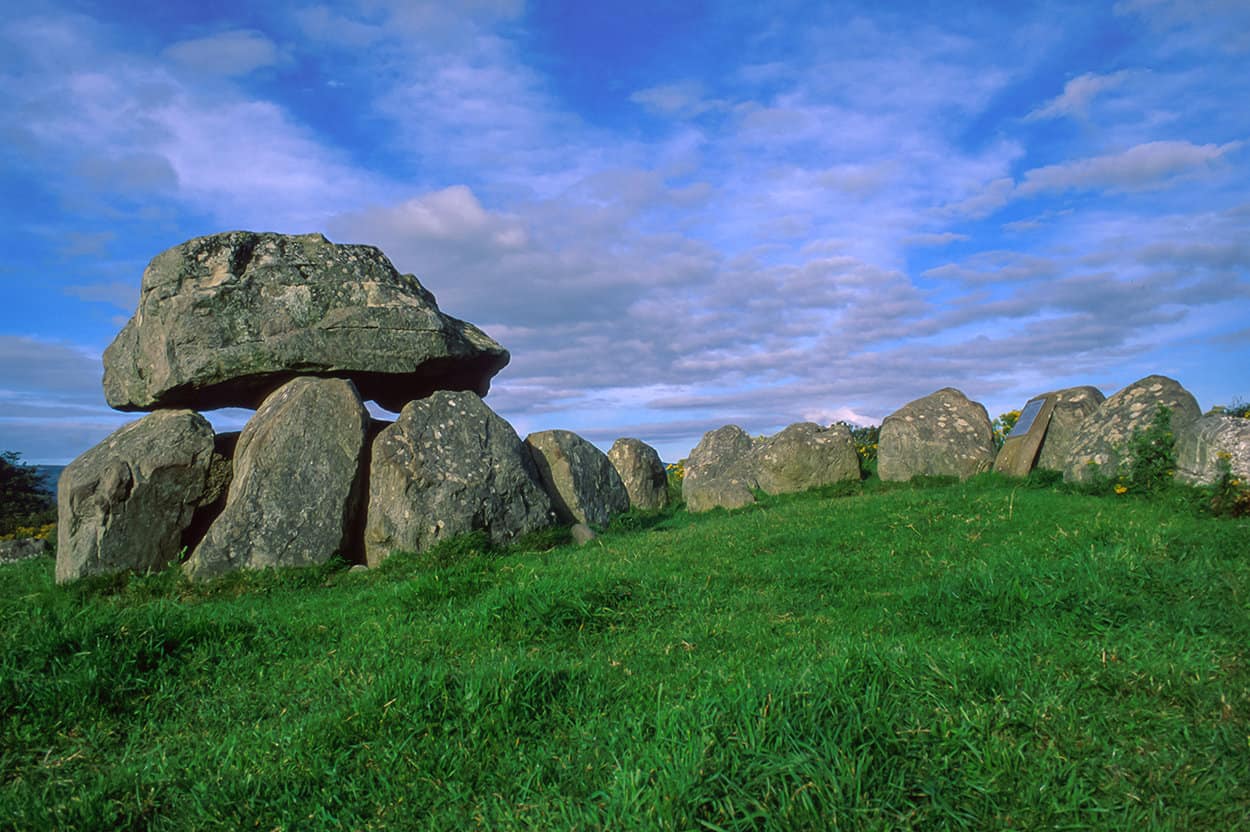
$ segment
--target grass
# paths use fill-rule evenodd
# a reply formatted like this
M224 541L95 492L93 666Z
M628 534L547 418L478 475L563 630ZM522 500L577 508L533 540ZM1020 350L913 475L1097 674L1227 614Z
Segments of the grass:
M734 513L627 515L588 547L572 547L557 533L500 554L472 537L362 573L330 567L290 572L238 574L201 587L170 573L55 586L47 560L4 567L0 580L0 827L16 829L639 829L750 830L847 829L1230 829L1250 826L1250 521L1200 517L1183 498L1094 497L984 476L962 484L941 481L922 488L866 484L777 498Z

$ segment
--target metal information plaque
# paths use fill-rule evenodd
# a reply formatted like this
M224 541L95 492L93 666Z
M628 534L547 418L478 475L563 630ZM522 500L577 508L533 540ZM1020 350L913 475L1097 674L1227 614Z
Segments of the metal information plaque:
M1046 402L1048 398L1044 396L1029 400L1009 434L1007 438L1014 438L1022 436L1028 433Z
M1015 425L1006 438L995 459L994 470L1010 476L1025 477L1032 469L1038 456L1057 398L1056 394L1050 393L1031 399L1024 407Z

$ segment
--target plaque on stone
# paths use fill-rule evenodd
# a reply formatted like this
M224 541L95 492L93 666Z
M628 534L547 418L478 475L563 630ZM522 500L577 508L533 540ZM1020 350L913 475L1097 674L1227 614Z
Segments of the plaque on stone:
M1035 465L1057 398L1056 394L1048 393L1031 399L1024 407L1019 418L996 455L993 470L1011 476L1026 477Z

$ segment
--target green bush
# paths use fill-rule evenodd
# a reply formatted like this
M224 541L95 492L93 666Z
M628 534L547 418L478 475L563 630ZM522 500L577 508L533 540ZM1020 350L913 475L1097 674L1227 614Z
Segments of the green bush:
M20 454L15 452L0 452L0 538L19 536L47 536L48 526L56 521L55 501L35 470L21 462Z
M1159 404L1150 425L1135 432L1130 440L1122 465L1120 485L1130 493L1155 494L1163 491L1171 486L1176 467L1175 440L1171 424L1171 409ZM1122 493L1118 487L1117 492Z

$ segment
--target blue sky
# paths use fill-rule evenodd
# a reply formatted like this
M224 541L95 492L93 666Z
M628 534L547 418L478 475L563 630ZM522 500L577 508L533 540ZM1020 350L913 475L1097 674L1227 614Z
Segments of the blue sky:
M67 462L130 418L104 406L99 356L135 308L143 266L157 253L192 237L233 229L325 233L332 241L374 243L435 293L444 311L478 324L513 353L487 401L521 432L567 427L603 445L629 434L654 444L668 460L684 456L705 431L732 422L760 434L799 420L877 422L909 400L954 385L999 414L1048 389L1092 383L1108 394L1151 372L1175 376L1207 407L1250 396L1250 12L1245 0L1122 0L1110 3L615 3L478 0L453 4L370 0L332 4L32 2L10 9L0 27L0 445L34 462ZM220 429L238 426L245 413L210 414Z

